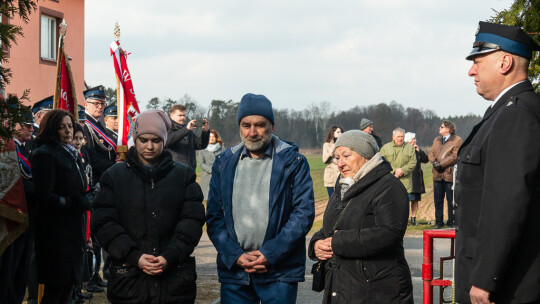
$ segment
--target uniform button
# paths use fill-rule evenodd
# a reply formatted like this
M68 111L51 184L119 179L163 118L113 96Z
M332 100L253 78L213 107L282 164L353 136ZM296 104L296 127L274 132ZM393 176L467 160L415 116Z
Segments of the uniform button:
M332 296L336 297L334 296L337 296L337 294L338 293L334 292L333 291Z

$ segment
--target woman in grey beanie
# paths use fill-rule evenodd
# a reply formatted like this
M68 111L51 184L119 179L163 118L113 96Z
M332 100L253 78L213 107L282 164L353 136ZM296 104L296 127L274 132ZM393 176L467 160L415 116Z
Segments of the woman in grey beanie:
M379 153L378 145L372 136L359 130L352 130L344 133L337 139L333 155L336 159L340 175L335 191L328 204L324 216L322 229L315 233L309 244L309 257L314 260L325 261L326 276L323 303L345 302L376 303L413 303L411 277L409 268L404 256L403 237L407 226L408 212L408 201L407 192L401 182L390 173L392 169L390 165Z

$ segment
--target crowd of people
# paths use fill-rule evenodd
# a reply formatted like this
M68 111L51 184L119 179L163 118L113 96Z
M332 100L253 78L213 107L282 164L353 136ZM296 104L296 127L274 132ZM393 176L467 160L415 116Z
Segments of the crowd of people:
M540 226L536 218L540 213L538 182L540 174L540 143L532 139L540 130L540 98L527 78L527 69L532 53L540 48L521 28L481 22L473 48L467 59L474 61L469 72L481 97L494 102L464 141L457 135L454 122L443 120L428 154L419 147L415 134L396 127L392 133L392 140L384 145L374 131L374 122L364 117L355 131L336 126L329 128L323 145L324 183L329 195L321 229L313 234L306 249L306 238L315 218L315 206L310 167L296 144L281 139L274 134L275 120L271 101L263 95L244 94L236 115L241 143L226 149L217 130L210 130L208 121L187 120L185 106L175 104L168 114L156 109L139 114L132 127L132 145L124 156L116 151L118 124L116 106L105 107L105 93L102 85L85 91L84 109L79 112L79 122L65 110L52 109L52 96L32 105L32 116L16 126L14 139L27 203L30 227L0 255L0 303L21 303L27 291L29 303L37 303L42 290L41 304L83 302L96 292L106 291L110 303L194 303L197 293L196 261L193 253L203 233L203 224L217 252L217 269L220 285L220 303L296 303L298 283L305 280L306 256L318 262L313 272L315 290L324 290L323 303L414 303L411 273L404 254L403 240L408 224L417 225L418 202L426 191L421 163L432 163L436 226L456 229L456 298L459 303L540 303L540 255ZM197 184L197 149L202 176ZM447 203L447 222L443 220L445 196ZM93 254L96 264L87 263Z

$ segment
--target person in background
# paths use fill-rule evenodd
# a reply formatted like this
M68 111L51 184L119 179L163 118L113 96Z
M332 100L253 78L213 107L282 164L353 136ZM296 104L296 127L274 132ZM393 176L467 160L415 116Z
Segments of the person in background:
M391 165L393 169L392 174L401 181L407 190L407 194L412 192L412 173L417 164L415 149L409 144L404 141L405 130L401 128L397 128L393 131L392 138L392 142L386 144L381 148L380 153Z
M421 166L422 163L428 163L429 160L428 157L423 150L418 147L415 133L407 132L404 139L406 143L410 144L415 150L417 163L412 173L412 190L409 194L409 199L411 206L411 225L417 226L417 222L416 217L419 202L421 199L421 194L425 192L425 187L424 183L423 172Z
M334 125L329 128L325 137L325 142L323 145L322 159L325 164L327 164L324 171L324 185L327 189L329 199L333 194L336 181L339 176L339 170L337 166L337 163L333 156L334 144L338 137L343 133L343 129L339 126Z
M436 229L442 228L443 224L444 199L446 194L448 216L447 224L450 228L454 228L453 193L453 184L454 166L457 162L458 151L462 144L462 140L459 136L455 135L456 129L455 124L448 120L443 120L439 130L440 135L435 138L429 153L429 160L433 166L432 170L433 174L434 201L435 207Z
M72 143L73 146L79 153L83 167L83 171L85 172L88 183L86 191L89 202L91 199L90 193L94 190L91 183L92 179L92 169L90 163L89 155L86 149L83 145L84 137L84 133L82 125L80 123L74 125L74 133ZM83 291L83 282L86 282L84 278L75 284L73 292L73 298L75 303L82 303L92 298L92 294ZM90 230L90 225L91 211L87 210L83 215L82 228L85 232L84 237L87 249L93 247Z
M89 209L89 203L85 196L87 185L87 181L80 155L76 149L71 145L75 122L73 116L64 110L52 110L45 115L40 125L40 130L36 139L36 146L32 152L31 161L32 174L34 181L34 191L33 196L36 200L37 206L35 229L35 249L39 283L44 284L44 294L41 304L56 303L70 303L73 285L81 279L82 259L82 253L84 246L84 236L81 227L81 220L84 212Z
M104 113L104 119L106 131L112 139L116 142L117 142L118 138L118 123L117 106L113 104L105 108Z
M31 154L35 141L35 139L39 131L39 128L41 121L46 113L51 110L52 110L53 106L54 96L49 96L33 104L31 109L33 116L34 120L33 131L31 139L26 143L26 150Z
M326 261L325 266L326 271L323 303L392 303L409 304L413 302L411 273L404 255L403 239L407 225L408 214L407 191L399 181L391 174L392 168L378 152L378 147L374 138L359 130L351 130L342 134L335 143L334 156L337 160L341 176L336 187L336 193L329 202L324 214L322 229L313 235L308 248L309 257L314 260Z
M361 130L366 133L369 134L374 137L376 141L379 148L383 147L382 146L382 142L379 136L376 135L374 131L373 123L371 120L364 118L362 118L360 122L360 130Z
M218 131L211 129L209 137L209 143L206 149L199 151L199 164L201 168L202 172L201 179L201 188L203 192L206 201L208 197L209 185L212 174L212 166L215 160L215 157L221 153L225 150L224 144L218 132Z
M102 175L100 188L93 203L94 211L91 222L91 229L112 259L107 296L111 303L194 303L196 295L196 271L195 258L191 256L202 235L205 216L202 191L196 181L196 173L192 168L173 160L170 153L163 150L171 124L166 114L159 110L150 110L142 113L138 116L133 129L134 146L126 153L126 161L116 164Z
M165 147L172 155L174 160L186 164L196 171L197 164L195 151L204 149L207 147L209 139L209 127L207 119L203 119L201 123L202 131L199 137L192 131L197 128L196 120L192 120L186 123L186 107L182 105L175 105L171 107L169 116L171 120L172 126L167 137L167 142L165 143Z
M273 135L274 129L274 116L271 102L263 95L248 94L242 97L237 113L237 120L242 143L226 150L216 158L213 169L207 208L207 232L218 253L217 260L218 275L221 283L220 295L222 304L251 303L296 303L298 282L304 281L306 259L305 238L313 223L315 210L314 203L313 186L308 163L305 157L299 153L296 144L286 142Z
M35 204L31 196L33 189L33 181L31 168L29 160L30 157L26 145L32 137L33 129L33 124L32 115L28 108L28 112L23 123L17 123L14 129L15 133L13 138L15 145L20 173L22 177L24 192L26 200L26 215L28 213L29 227L10 244L0 255L0 303L19 304L23 302L29 275L31 259L31 255L33 251L33 230L35 215Z

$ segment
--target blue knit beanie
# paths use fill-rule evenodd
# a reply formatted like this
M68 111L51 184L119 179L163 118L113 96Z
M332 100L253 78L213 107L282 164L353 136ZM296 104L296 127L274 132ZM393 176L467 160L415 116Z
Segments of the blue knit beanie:
M243 96L240 103L237 113L237 120L239 125L243 117L253 115L258 115L266 117L274 126L274 115L272 107L270 100L263 95L257 95L249 93Z

